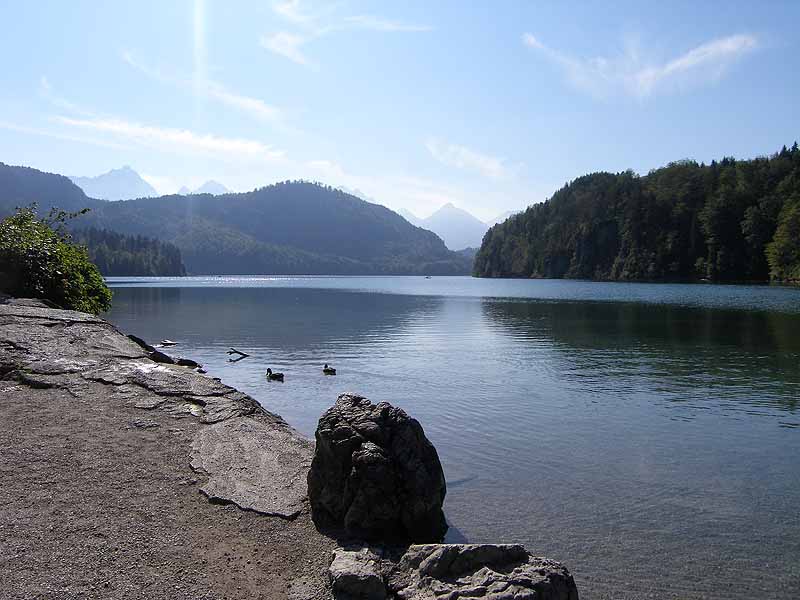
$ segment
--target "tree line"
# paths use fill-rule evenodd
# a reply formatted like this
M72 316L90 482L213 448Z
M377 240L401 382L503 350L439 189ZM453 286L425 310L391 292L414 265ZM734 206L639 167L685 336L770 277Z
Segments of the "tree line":
M186 274L180 251L175 245L152 238L139 235L126 235L103 229L91 228L72 231L72 240L87 247L89 258L98 268L104 276L182 276Z
M676 161L641 177L630 171L615 174L604 172L583 176L562 187L546 202L535 205L488 230L474 262L474 275L485 277L529 277L634 280L800 281L800 150L796 144L771 156L745 160L726 158L707 165L690 160Z

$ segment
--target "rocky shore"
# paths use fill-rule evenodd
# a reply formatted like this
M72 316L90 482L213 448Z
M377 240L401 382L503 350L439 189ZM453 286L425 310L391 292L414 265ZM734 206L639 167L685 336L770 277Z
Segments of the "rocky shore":
M154 363L140 347L103 320L81 313L51 309L36 301L13 300L0 306L0 575L3 598L216 598L330 598L328 568L335 543L315 530L306 507L306 472L313 453L312 444L244 394L184 367Z
M520 546L433 544L399 547L366 546L350 539L344 549L312 523L307 481L315 445L248 396L187 366L169 364L101 319L87 314L51 308L39 301L0 299L0 574L4 598L254 598L300 600L323 598L469 598L578 600L570 573L560 564L532 556ZM329 418L336 432L346 431L354 453L363 454L368 476L377 457L382 464L394 456L372 443L382 439L373 426L344 428ZM335 406L356 406L370 415L370 402L349 396ZM380 412L408 418L388 405L378 405ZM368 485L360 496L371 498ZM431 497L444 497L444 487Z

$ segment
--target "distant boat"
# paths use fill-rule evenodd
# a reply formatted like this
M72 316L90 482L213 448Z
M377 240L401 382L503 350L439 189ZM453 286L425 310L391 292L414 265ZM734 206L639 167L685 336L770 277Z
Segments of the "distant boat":
M164 339L161 341L161 345L164 346L173 346L179 344L176 342L168 339Z

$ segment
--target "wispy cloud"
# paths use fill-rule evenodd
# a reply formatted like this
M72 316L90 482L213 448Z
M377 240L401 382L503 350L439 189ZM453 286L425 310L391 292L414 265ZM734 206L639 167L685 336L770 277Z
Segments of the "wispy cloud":
M272 121L280 118L282 114L279 109L266 103L260 99L240 94L229 89L221 83L204 78L200 81L165 73L162 69L146 64L139 60L129 51L125 51L122 55L123 61L139 72L153 80L187 90L191 89L195 93L216 101L263 121Z
M629 44L623 53L615 57L577 58L549 47L530 33L523 33L522 40L524 45L541 53L563 69L568 81L575 87L597 97L607 97L621 92L630 95L641 98L671 87L693 83L704 83L718 81L735 61L758 47L758 39L752 34L738 34L712 40L696 47L666 62L650 64L644 62L640 57L641 53L635 44Z
M274 12L285 19L296 24L304 25L313 23L319 19L321 15L310 12L307 12L301 5L301 0L289 0L281 2L275 2L272 6Z
M356 15L343 18L343 22L354 27L375 31L392 32L425 32L432 31L433 28L429 26L390 20L371 15Z
M112 142L107 140L77 135L73 135L57 131L22 125L15 123L0 121L0 129L31 135L95 146L120 150L130 150L127 145Z
M504 159L487 155L458 144L449 143L433 138L426 140L425 145L433 158L443 164L461 169L474 171L486 177L500 179L508 176L510 172Z
M298 64L316 68L316 64L303 52L302 47L313 40L338 31L355 29L389 33L412 32L425 32L433 30L430 26L389 19L379 16L367 14L349 15L336 15L336 4L320 9L313 9L299 0L286 0L272 4L273 11L277 15L296 27L297 31L281 31L260 37L261 46Z
M306 66L313 66L313 64L303 51L302 46L311 39L311 36L305 36L293 33L285 32L279 32L274 34L262 36L260 42L261 46L270 51L286 58L298 64Z
M169 128L145 125L115 118L84 118L80 119L61 116L56 116L55 121L66 126L110 135L117 139L161 150L167 149L183 152L198 152L228 158L254 159L271 162L281 159L284 155L283 151L276 150L258 141L240 138L229 138L195 132L187 129Z
M67 100L55 92L47 77L42 75L39 82L39 95L54 106L72 113L88 115L90 114L75 104Z
M247 96L236 93L229 90L220 84L215 82L207 82L206 91L209 97L219 101L224 104L249 114L261 120L274 120L280 118L282 112L277 108L267 104L260 99Z

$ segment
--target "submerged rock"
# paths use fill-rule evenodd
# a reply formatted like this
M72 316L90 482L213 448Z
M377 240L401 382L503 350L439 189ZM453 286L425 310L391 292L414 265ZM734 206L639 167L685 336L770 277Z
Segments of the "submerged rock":
M373 599L420 600L470 598L492 600L578 600L578 591L572 576L564 566L555 561L533 556L520 545L502 544L428 544L410 546L399 558L390 550L383 551L369 548L351 549L336 549L329 573L335 600Z
M316 448L308 478L308 492L314 521L322 528L343 529L345 534L358 539L391 542L433 542L442 540L447 529L442 507L446 491L445 479L437 452L425 435L421 425L402 410L385 403L373 404L365 398L345 393L338 398L336 404L321 416L315 435Z

